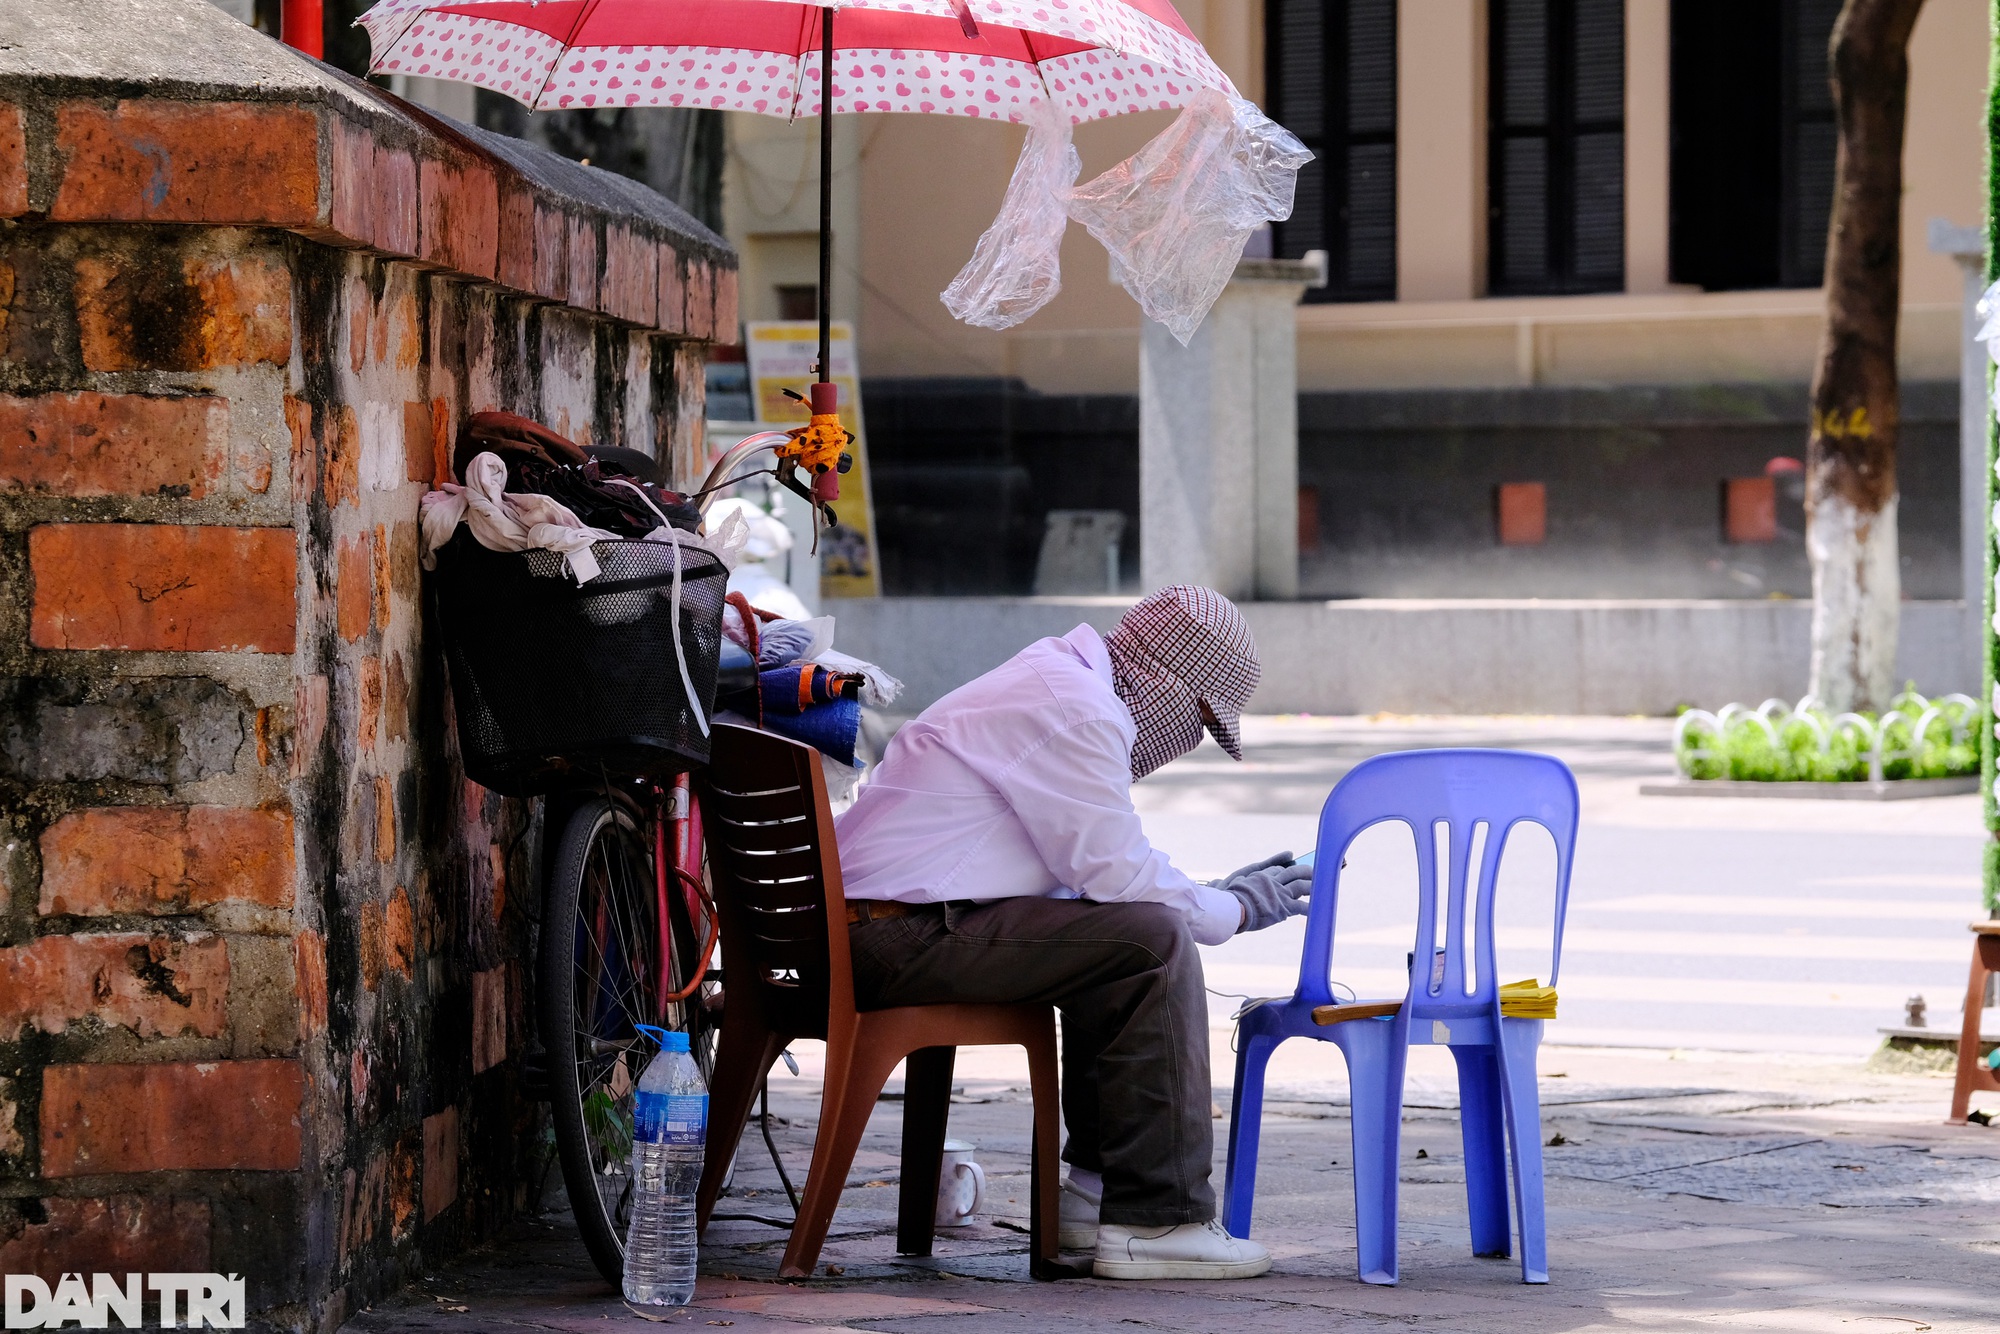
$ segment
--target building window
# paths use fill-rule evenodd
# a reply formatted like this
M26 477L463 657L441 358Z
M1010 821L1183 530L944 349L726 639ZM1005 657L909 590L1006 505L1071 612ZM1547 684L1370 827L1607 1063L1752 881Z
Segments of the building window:
M1329 256L1328 286L1307 291L1307 301L1394 300L1396 293L1396 0L1267 0L1267 99L1272 116L1298 136L1316 155L1299 173L1292 217L1275 226L1274 254L1292 259L1319 248Z
M809 321L818 319L818 288L816 284L779 284L775 287L778 309L778 318L783 321Z
M1709 290L1817 286L1821 281L1833 186L1836 130L1828 80L1827 49L1841 0L1782 0L1748 5L1738 0L1675 0L1672 7L1670 277Z
M1624 264L1623 173L1624 151L1624 0L1490 0L1489 286L1495 295L1595 292L1622 289Z

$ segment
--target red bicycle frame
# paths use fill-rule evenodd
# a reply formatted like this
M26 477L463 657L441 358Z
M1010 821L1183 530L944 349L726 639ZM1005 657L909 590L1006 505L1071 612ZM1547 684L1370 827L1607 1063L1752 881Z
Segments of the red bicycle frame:
M703 839L700 809L687 774L678 775L671 788L655 787L654 833L655 837L656 907L659 938L659 972L657 992L663 1005L683 1001L698 989L705 977L719 937L719 920L700 873ZM690 924L707 921L706 939L694 975L679 989L672 988L673 943L669 905L670 877L677 879ZM671 843L668 837L668 824L674 825Z

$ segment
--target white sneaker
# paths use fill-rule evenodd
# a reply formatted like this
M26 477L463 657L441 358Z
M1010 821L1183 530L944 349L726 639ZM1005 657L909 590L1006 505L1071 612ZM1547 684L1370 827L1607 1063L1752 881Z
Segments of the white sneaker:
M1123 1280L1192 1279L1238 1279L1258 1276L1271 1269L1272 1257L1262 1245L1229 1235L1218 1220L1167 1227L1137 1228L1107 1224L1099 1227L1093 1273L1097 1278Z
M1090 1192L1066 1176L1062 1181L1059 1196L1059 1247L1064 1250L1080 1251L1092 1249L1097 1244L1101 1195Z

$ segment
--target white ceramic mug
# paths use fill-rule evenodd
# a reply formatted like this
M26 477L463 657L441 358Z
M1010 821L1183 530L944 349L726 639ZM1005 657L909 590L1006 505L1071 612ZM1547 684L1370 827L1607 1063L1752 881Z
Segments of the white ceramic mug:
M975 1147L971 1142L949 1139L943 1147L937 1204L934 1221L937 1227L958 1227L970 1224L981 1210L984 1201L985 1179L983 1168L972 1157Z

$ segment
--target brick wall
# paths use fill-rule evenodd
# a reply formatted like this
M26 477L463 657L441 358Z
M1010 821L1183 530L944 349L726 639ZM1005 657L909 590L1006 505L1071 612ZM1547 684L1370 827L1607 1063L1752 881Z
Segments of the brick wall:
M523 1208L543 1166L542 1109L520 1096L519 1057L532 1038L528 1001L536 810L466 784L455 763L441 660L424 633L415 516L465 413L495 406L534 415L576 438L664 451L689 471L701 407L700 340L734 326L734 256L665 201L572 164L441 122L281 50L197 0L159 0L161 13L216 45L244 86L109 68L100 80L0 76L0 1271L218 1270L247 1276L251 1306L277 1327L330 1329L360 1305Z

